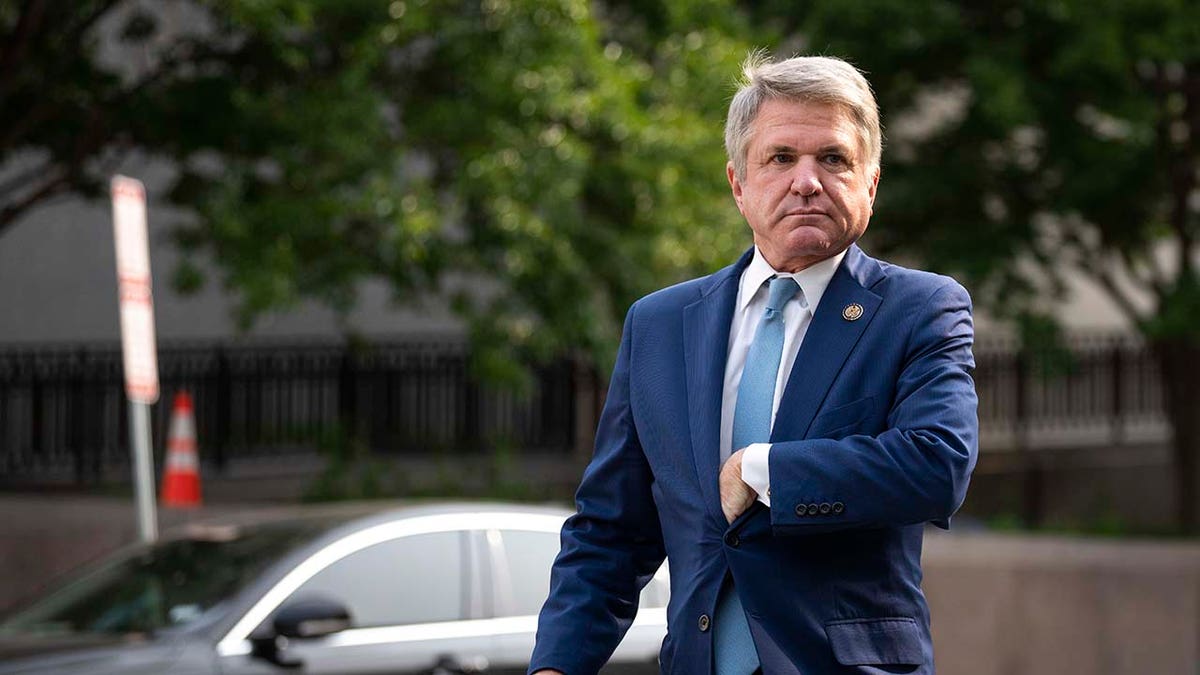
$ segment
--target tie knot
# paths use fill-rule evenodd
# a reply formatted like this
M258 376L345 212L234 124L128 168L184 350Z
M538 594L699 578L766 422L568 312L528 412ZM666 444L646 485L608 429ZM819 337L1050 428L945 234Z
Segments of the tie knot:
M781 311L786 304L795 294L799 287L794 278L784 277L775 277L770 281L767 309L775 311Z

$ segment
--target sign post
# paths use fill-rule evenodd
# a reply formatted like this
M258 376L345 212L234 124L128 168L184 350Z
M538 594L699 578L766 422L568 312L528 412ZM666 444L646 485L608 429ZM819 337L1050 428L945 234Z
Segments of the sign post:
M135 491L140 538L146 543L157 539L157 523L150 430L149 406L159 398L159 386L148 243L145 189L139 180L117 175L112 178L111 186L125 384L129 405L130 434L134 464Z

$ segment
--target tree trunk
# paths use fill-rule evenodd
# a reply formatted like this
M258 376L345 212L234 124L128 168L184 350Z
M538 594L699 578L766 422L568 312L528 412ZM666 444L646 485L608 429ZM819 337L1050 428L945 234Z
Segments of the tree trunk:
M1161 338L1152 340L1151 347L1159 365L1164 391L1167 414L1173 428L1173 451L1177 525L1184 534L1196 534L1200 529L1200 444L1200 345L1183 338Z

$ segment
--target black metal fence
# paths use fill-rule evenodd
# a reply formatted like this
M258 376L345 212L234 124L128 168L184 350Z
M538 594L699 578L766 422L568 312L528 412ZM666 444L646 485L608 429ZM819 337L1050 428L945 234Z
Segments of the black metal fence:
M999 340L985 341L976 345L976 384L980 402L979 413L984 449L1033 449L1046 446L1085 447L1092 445L1116 446L1128 442L1161 442L1169 432L1159 368L1150 351L1137 337L1126 334L1072 335L1060 349L1020 350L1015 342Z
M471 453L504 444L525 451L567 454L576 444L576 428L593 425L594 410L579 410L578 401L598 401L596 377L578 377L569 363L539 369L526 391L482 385L470 375L467 345L454 341L349 346L338 344L231 346L218 345L168 346L159 350L163 398L154 408L154 437L160 459L168 428L171 395L185 389L194 396L198 433L206 460L221 468L233 459L308 456L320 445L355 437L375 453ZM1081 446L1121 444L1132 434L1166 427L1158 369L1147 349L1127 335L1072 337L1064 354L1028 353L1002 341L977 344L977 382L984 450L1030 449L1049 437ZM127 417L119 350L115 347L9 348L0 351L0 484L16 485L50 481L85 483L128 473Z
M197 430L206 459L220 469L233 459L302 455L354 439L376 453L477 452L500 444L531 451L564 452L573 447L576 379L569 363L535 369L531 386L485 386L471 376L466 344L451 341L350 346L335 344L240 346L168 346L158 351L162 398L153 408L153 436L160 459L167 432L173 394L185 390L193 396ZM0 482L11 484L48 481L93 482L128 466L128 425L119 347L94 347L15 349L0 350Z

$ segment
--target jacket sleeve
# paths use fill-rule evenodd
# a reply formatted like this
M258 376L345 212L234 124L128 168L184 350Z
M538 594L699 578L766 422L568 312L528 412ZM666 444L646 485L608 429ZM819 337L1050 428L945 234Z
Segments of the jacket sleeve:
M566 521L561 534L561 549L552 569L549 595L539 617L537 637L529 672L551 667L569 675L590 675L598 672L618 645L637 613L639 593L665 558L658 515L651 495L652 475L638 438L630 403L630 366L636 305L629 312L603 412L598 425L594 455L583 476L576 498L577 513Z
M884 430L877 435L852 435L837 440L817 439L772 443L769 459L771 486L771 522L776 534L805 535L846 529L908 525L931 521L944 528L964 500L969 478L976 462L978 438L977 401L973 380L971 299L960 285L950 280L933 291L922 306L906 342L902 366ZM822 510L809 515L813 504Z

